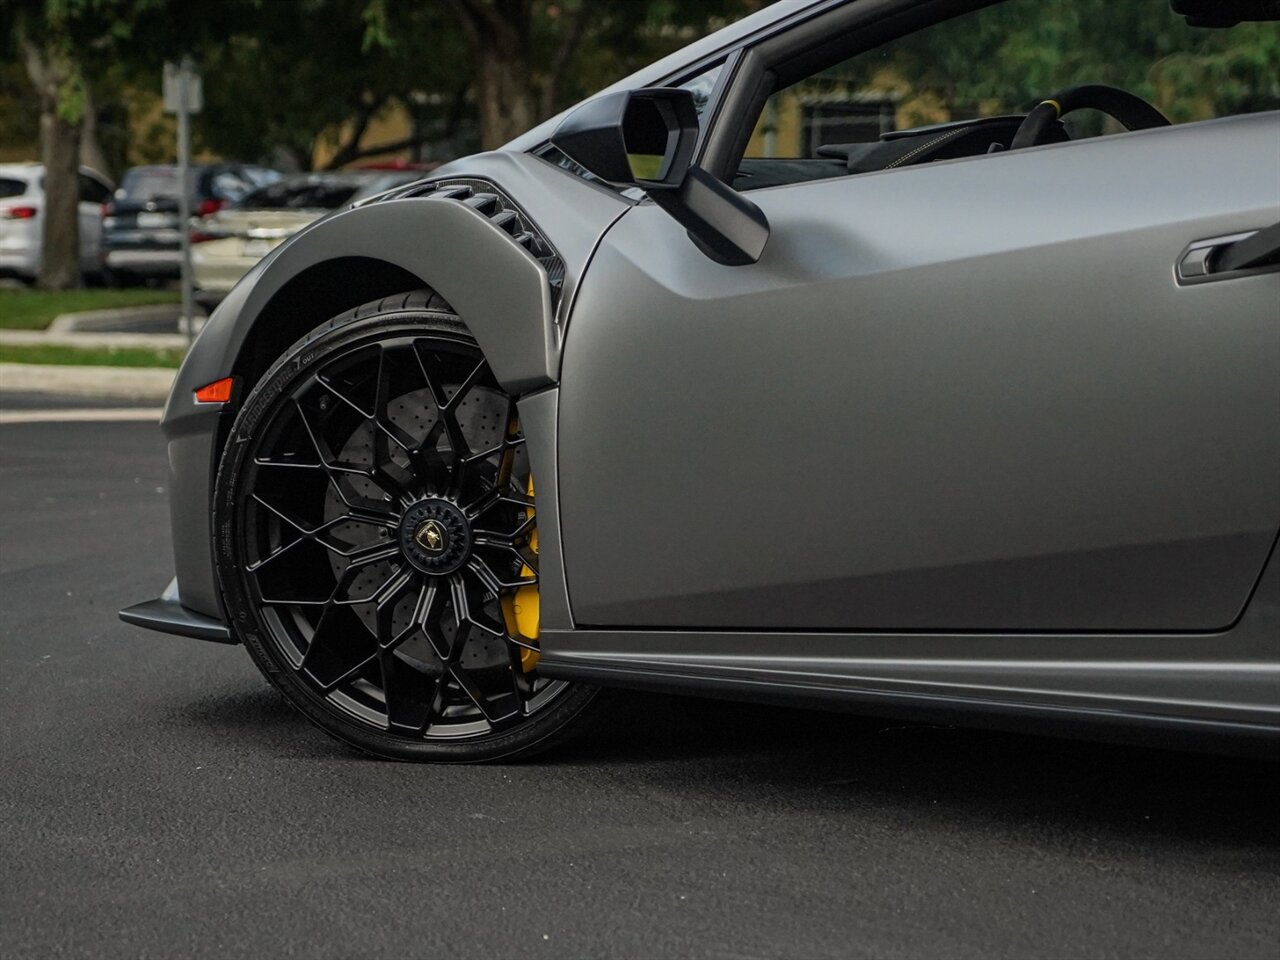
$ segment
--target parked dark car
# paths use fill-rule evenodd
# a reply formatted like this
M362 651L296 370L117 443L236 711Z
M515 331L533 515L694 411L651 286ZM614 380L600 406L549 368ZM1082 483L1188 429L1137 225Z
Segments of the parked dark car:
M110 282L125 282L178 277L180 271L179 174L175 165L136 166L127 171L113 197L102 209L104 274ZM280 176L278 172L260 166L225 163L192 167L187 178L193 216L208 215Z
M1002 0L795 0L768 6L507 143L309 225L254 265L213 314L178 373L164 416L177 578L163 596L123 612L131 623L245 647L266 676L310 722L368 753L402 760L485 760L544 749L586 718L597 684L738 697L925 719L1226 745L1280 755L1280 130L1275 63L1213 60L1223 49L1277 49L1276 0ZM1105 83L1115 41L1141 15L1159 19L1159 42L1135 42L1131 90ZM1058 58L1029 62L1022 39L1051 13ZM1183 94L1164 71L1217 62Z

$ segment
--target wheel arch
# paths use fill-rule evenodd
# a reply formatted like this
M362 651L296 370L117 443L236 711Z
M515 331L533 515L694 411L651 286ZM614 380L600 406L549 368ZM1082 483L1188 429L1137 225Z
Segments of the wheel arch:
M426 197L387 201L353 209L323 220L287 242L256 266L215 312L178 376L165 421L181 415L195 388L234 372L252 384L283 350L324 321L365 302L425 287L439 293L463 320L482 347L503 387L516 396L553 382L558 364L551 295L546 271L535 257L473 207L452 199Z
M265 305L247 332L231 367L232 374L241 380L242 389L250 389L289 346L306 336L317 325L315 318L326 314L335 315L379 298L407 292L426 286L421 278L396 265L383 260L366 257L341 257L319 262L290 278Z

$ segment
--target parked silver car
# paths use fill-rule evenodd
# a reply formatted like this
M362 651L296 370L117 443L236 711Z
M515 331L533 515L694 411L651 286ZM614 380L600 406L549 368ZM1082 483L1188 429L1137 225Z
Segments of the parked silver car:
M41 163L0 163L0 275L16 276L25 280L34 280L40 272L45 219L45 168ZM83 275L94 276L100 275L102 238L101 207L111 196L114 185L104 175L87 167L81 167L78 174L79 208L80 264Z
M199 300L213 305L229 292L245 273L277 246L304 227L342 207L421 178L420 172L359 172L310 173L287 176L252 191L244 197L194 221L191 228L193 278Z

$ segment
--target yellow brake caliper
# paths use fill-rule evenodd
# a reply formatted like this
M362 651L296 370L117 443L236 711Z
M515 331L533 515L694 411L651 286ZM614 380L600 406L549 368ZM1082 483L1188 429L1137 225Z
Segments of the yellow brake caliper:
M502 597L501 604L508 633L524 643L536 644L539 637L540 621L540 598L538 584L535 582L518 588ZM534 650L521 647L521 665L524 672L532 671L537 665L539 654ZM530 534L529 546L534 555L538 554L538 533L536 525ZM534 571L525 563L520 572L520 578L533 577ZM528 483L528 495L534 498L534 482L531 474ZM527 509L529 518L534 518L536 511L531 507Z

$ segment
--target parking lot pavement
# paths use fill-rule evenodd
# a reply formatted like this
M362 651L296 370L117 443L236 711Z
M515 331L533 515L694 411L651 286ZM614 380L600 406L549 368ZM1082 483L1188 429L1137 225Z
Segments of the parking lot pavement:
M94 395L80 396L64 394L6 390L0 387L0 412L18 412L61 411L73 409L155 409L156 401L152 399L98 396Z
M118 622L118 607L158 594L170 575L163 447L153 423L0 423L0 956L617 957L1027 957L1032 956L1275 957L1280 938L1280 788L1276 765L660 696L615 694L599 722L573 745L534 762L480 767L424 767L364 760L307 726L259 679L243 650L146 633Z

